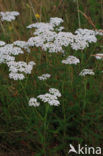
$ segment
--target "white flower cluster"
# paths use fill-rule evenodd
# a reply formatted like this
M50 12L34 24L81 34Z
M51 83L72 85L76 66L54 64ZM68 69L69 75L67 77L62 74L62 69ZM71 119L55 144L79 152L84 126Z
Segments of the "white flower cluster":
M54 26L59 26L62 22L63 24L63 19L56 17L54 18L50 18L50 24L52 24Z
M53 31L54 30L53 26L49 23L40 22L34 23L26 27L30 29L32 28L36 28L37 29L36 33L37 31L37 34L39 34L47 30L49 31Z
M9 75L10 80L11 79L18 80L23 80L25 78L23 74L21 73L11 72Z
M27 74L31 74L31 72L33 68L33 67L35 64L36 63L32 61L27 64L27 63L22 61L16 62L15 59L15 55L23 54L25 52L19 47L15 46L14 47L15 43L13 44L7 44L1 47L0 48L0 64L3 63L7 64L7 65L9 68L10 73L9 76L11 79L18 80L23 80L25 77L23 73ZM19 43L18 41L17 43ZM24 46L23 47L24 49Z
M79 75L82 76L91 75L95 75L95 74L92 69L83 69L80 73Z
M36 98L38 98L45 103L47 103L52 106L56 106L60 105L60 102L58 101L58 97L61 97L61 94L58 89L52 88L50 88L49 91L50 92L42 95L40 95Z
M35 37L31 37L28 41L29 46L32 46L41 47L44 51L49 50L49 52L57 52L62 51L62 47L61 47L55 43L54 42L58 34L55 31L55 30L60 32L61 31L65 28L63 27L58 26L64 21L60 18L54 17L56 18L52 18L50 19L50 23L42 23L44 22L32 24L27 27L28 28L36 28L36 32L35 30L34 35L36 35Z
M37 99L33 97L31 98L30 98L29 102L29 106L32 106L37 107L41 104L38 102L37 103Z
M6 21L11 22L11 21L16 19L16 16L20 15L19 14L19 12L15 11L8 11L6 12L0 12L1 20L2 21Z
M0 41L0 46L4 46L6 43L4 41Z
M96 35L98 35L103 36L103 30L99 29L100 30L95 30Z
M103 59L103 53L100 53L93 55L96 59L100 60Z
M59 90L54 88L50 88L49 91L49 93L55 95L57 97L61 97L61 94Z
M37 98L40 99L42 101L45 103L47 103L52 106L56 106L60 105L60 102L58 101L58 97L61 97L61 94L58 89L52 88L50 88L49 91L50 92L42 95L36 96L38 97L36 98L33 98L35 97L30 98L29 102L29 106L31 106L38 107L40 104L37 100Z
M97 42L96 33L97 32L92 30L86 29L77 29L75 32L75 34L78 34L76 35L85 41L89 43L95 42L93 43Z
M96 30L96 31L85 29L80 29L76 30L74 34L73 34L69 32L63 32L64 27L61 27L60 24L64 22L63 21L61 18L54 17L56 18L50 18L50 22L49 23L45 23L41 22L42 23L35 23L28 26L26 27L29 28L35 28L34 37L29 38L28 42L29 46L33 46L40 47L45 51L47 51L51 53L56 52L54 53L60 52L64 53L63 47L68 47L70 45L72 49L77 50L82 50L87 47L89 47L89 43L93 43L97 42L97 41L96 35L103 35L103 34Z
M2 47L0 47L0 65L2 63L6 63L12 61L16 60L15 59L15 57L13 55L23 54L24 53L21 48L17 47L14 47L13 44L7 44Z
M43 74L40 76L38 76L38 79L41 80L46 80L51 77L51 75L47 73L48 74Z
M32 61L27 64L26 62L21 61L17 62L15 61L11 61L7 63L7 64L9 68L10 74L9 75L10 79L19 80L23 80L25 78L23 73L27 74L31 74L31 72L33 68L33 66L36 64Z
M13 45L17 46L24 49L25 50L29 53L30 53L30 49L28 43L25 41L20 41L18 40L14 42L13 41Z
M67 60L62 60L62 63L65 64L73 64L78 65L76 64L80 63L80 60L74 56L69 56L65 59Z

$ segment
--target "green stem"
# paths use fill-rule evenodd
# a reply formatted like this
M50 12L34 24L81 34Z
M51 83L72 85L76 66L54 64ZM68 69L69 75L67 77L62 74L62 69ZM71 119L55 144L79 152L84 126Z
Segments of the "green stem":
M86 90L87 83L87 79L85 77L84 82L84 101L83 110L85 110L86 104L86 95L88 94L86 92L87 88Z
M80 18L79 7L79 0L77 0L77 7L78 19L78 23L80 29L81 26Z
M47 128L47 119L49 108L49 104L46 104L45 110L44 123L44 143L43 144L45 145L43 145L45 156L46 156L46 142Z

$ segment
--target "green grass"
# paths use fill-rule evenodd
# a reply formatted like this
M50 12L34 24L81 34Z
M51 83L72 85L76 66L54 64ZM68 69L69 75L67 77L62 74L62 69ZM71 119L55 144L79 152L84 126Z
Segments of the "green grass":
M68 156L69 146L70 143L76 146L80 144L84 146L86 144L89 146L102 146L103 136L103 94L102 96L103 88L103 73L100 72L103 70L103 61L98 61L90 55L103 52L102 41L102 37L98 39L97 44L90 44L90 47L82 51L73 51L69 46L66 50L66 56L62 56L62 54L50 54L37 48L32 48L32 51L29 56L17 56L17 60L24 60L28 57L28 61L33 60L36 62L31 75L27 76L23 81L13 81L8 78L8 69L6 65L0 65L0 152L14 153L18 151L24 151L32 153L33 156ZM11 23L3 22L3 30L0 26L0 40L4 40L8 43L11 43L16 40L26 40L32 35L33 31L26 29L26 26L36 21L32 10L30 1L25 0L21 1L19 0L15 1L11 0L7 2L4 0L1 4L2 10L20 10L21 16L17 17L17 20ZM41 14L41 21L47 22L51 16L63 17L64 21L65 31L72 31L72 32L78 28L78 16L76 3L73 3L72 0L64 0L63 3L59 0L53 1L46 0L40 1L41 0L36 1L32 1L35 12ZM60 99L61 105L55 108L41 102L41 104L38 108L30 107L28 105L29 98L36 97L41 94L48 92L49 88L55 88L59 89L62 95ZM90 15L97 28L101 28L103 23L101 22L102 14L100 10L101 6L101 1L97 2L96 0L86 0L86 2L79 0L80 9L88 15ZM60 62L69 55L73 55L78 57L81 61L81 63L77 65L65 65ZM79 74L83 68L93 68L96 73L95 76L80 77ZM81 14L80 16L81 28L93 28ZM50 73L52 77L46 81L41 81L36 77L44 73Z

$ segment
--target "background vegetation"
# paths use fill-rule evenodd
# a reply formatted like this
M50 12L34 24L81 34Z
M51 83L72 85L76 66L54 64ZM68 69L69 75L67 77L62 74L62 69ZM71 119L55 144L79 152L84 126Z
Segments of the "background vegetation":
M82 51L74 51L70 48L66 50L66 56L73 54L82 60L78 66L66 66L61 64L63 57L61 54L49 54L37 48L33 48L31 53L28 58L28 60L34 60L37 64L33 70L32 75L27 76L25 80L16 82L8 78L8 70L6 65L0 65L0 152L1 152L0 156L4 153L12 153L20 155L20 152L27 154L31 156L67 156L70 142L75 146L79 144L83 145L87 144L89 146L102 146L103 140L103 76L100 72L103 68L103 61L98 61L89 55L100 52L101 53L103 52L102 37L99 37L97 44L91 44L90 47ZM27 41L29 37L33 34L33 31L26 29L26 26L37 21L47 22L50 17L62 17L64 20L65 31L74 32L78 27L91 29L95 28L90 24L90 18L97 29L102 29L103 25L103 0L77 0L66 0L0 0L0 11L10 11L15 10L20 12L20 16L17 17L17 20L10 23L4 22L0 22L0 39L8 43L18 40L23 40ZM28 100L31 96L35 97L40 94L46 93L51 87L59 89L62 95L60 102L62 104L58 107L49 107L49 110L46 109L46 105L42 104L38 108L28 107ZM97 75L83 78L78 76L78 75L83 68L93 68ZM41 83L36 77L44 73L50 73L52 78ZM25 53L25 56L18 56L17 60L26 60L27 57ZM39 14L41 18L36 18L35 14ZM78 7L82 12L78 12ZM89 16L89 20L85 18Z

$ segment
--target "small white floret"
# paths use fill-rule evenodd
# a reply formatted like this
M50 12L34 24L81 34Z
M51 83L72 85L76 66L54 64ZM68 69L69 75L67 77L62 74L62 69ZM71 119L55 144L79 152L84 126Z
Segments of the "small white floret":
M32 106L37 107L41 104L38 102L37 103L37 99L33 97L31 98L30 98L29 102L29 106Z

